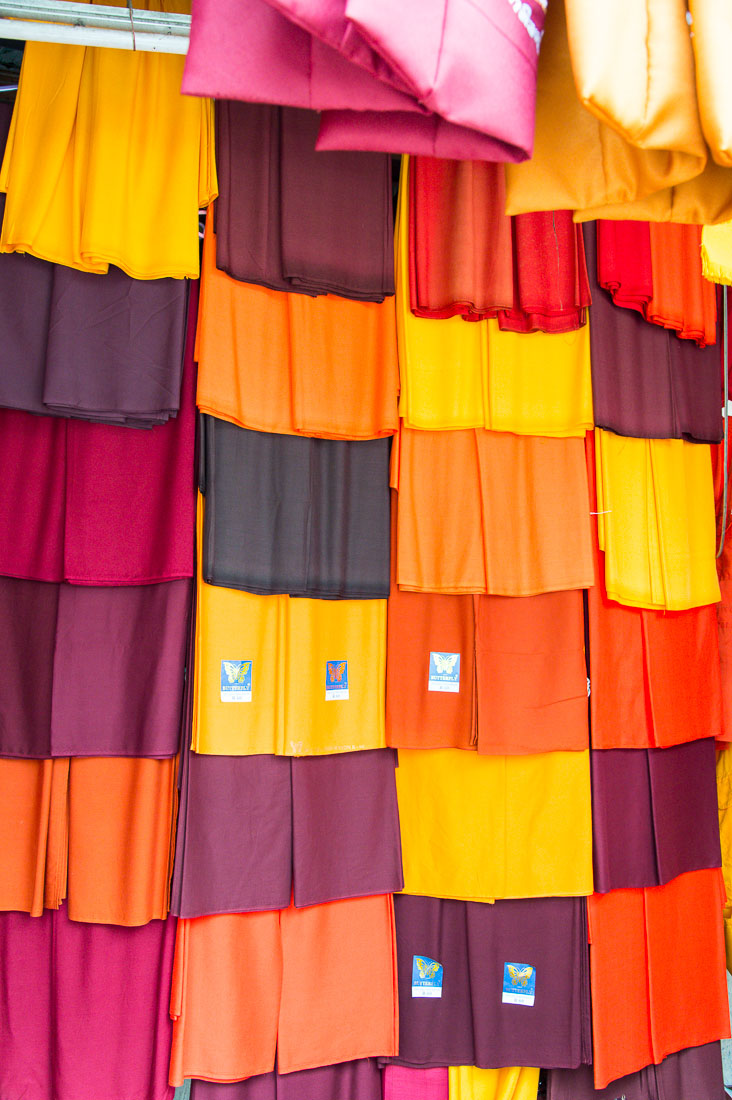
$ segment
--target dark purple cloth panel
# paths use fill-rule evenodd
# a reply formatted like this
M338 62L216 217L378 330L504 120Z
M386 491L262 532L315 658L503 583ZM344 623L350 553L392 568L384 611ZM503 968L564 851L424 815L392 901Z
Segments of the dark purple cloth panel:
M591 750L594 877L595 890L601 894L614 889L649 887L661 885L686 872L721 866L715 766L715 741L709 738L667 748Z
M589 972L585 898L554 898L498 901L493 904L397 895L395 901L399 996L399 1057L392 1061L417 1068L451 1065L475 1065L486 1068L520 1065L573 1068L591 1059ZM536 967L536 998L534 1006L501 1002L504 967L507 962ZM426 956L443 964L443 989L441 998L411 998L413 956Z
M192 582L183 580L148 586L97 587L73 586L0 577L0 755L41 758L55 756L174 756L178 748Z
M139 929L71 922L64 908L45 911L40 918L16 913L0 913L0 973L2 977L2 1010L0 1014L0 1096L30 1100L92 1100L110 1096L117 1100L171 1100L174 1090L167 1085L172 1026L168 1015L176 920L153 921Z
M288 758L265 755L237 757L199 755L185 749L171 907L179 916L194 917L218 913L281 909L289 906L294 883L294 903L301 907L347 898L395 892L403 886L393 751L387 748L319 757Z
M312 110L219 100L216 105L217 165L220 191L216 206L217 266L234 278L283 291L295 291L313 295L329 293L358 300L379 302L394 292L394 254L390 156L378 153L343 152L315 153L320 116Z
M355 1061L281 1075L275 1071L237 1082L225 1083L191 1080L190 1100L381 1100L382 1093L381 1076L377 1063L373 1058Z
M622 435L643 438L680 438L699 443L718 443L723 436L720 343L701 349L691 340L681 339L669 330L648 322L636 311L615 305L609 292L600 287L597 276L596 224L588 221L583 227L588 275L591 289L590 326L594 425Z
M603 1089L595 1090L593 1084L593 1071L591 1066L584 1066L574 1070L551 1070L547 1080L547 1100L651 1100L726 1100L722 1069L721 1048L719 1043L710 1043L669 1055L663 1062L617 1080Z

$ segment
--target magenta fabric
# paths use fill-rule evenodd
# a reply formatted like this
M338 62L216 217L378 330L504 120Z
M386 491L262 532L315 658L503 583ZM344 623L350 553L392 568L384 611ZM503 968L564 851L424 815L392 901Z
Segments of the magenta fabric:
M356 1061L283 1074L274 1071L244 1080L228 1083L191 1080L190 1100L382 1100L381 1077L376 1059L362 1059Z
M0 408L0 467L3 489L0 495L0 575L46 581L104 585L143 584L192 576L195 521L194 445L195 441L195 368L193 360L197 286L192 286L180 409L176 417L143 433L115 426L40 416Z
M420 1069L387 1064L383 1071L383 1100L449 1100L449 1075L448 1068L438 1068Z
M406 82L387 63L382 61L347 23L345 36L338 33L344 25L342 0L337 0L319 12L304 4L288 12L288 19L264 0L198 0L193 5L191 36L182 86L184 93L325 110L329 108L386 113L382 142L376 145L344 144L342 148L379 151L406 151L468 159L524 160L530 154L533 140L535 79L526 105L518 94L508 102L502 94L496 117L502 134L516 125L518 142L463 126L431 113L405 90ZM481 37L483 51L505 51L517 73L523 74L525 64L514 57L515 45L499 34L490 42ZM295 22L317 26L331 45ZM526 31L510 8L507 15L517 24L519 42ZM348 50L355 63L333 47L334 42ZM490 74L494 65L481 67ZM490 0L496 7L505 0ZM402 149L402 137L409 143Z
M139 929L71 922L64 908L45 911L40 918L11 912L0 914L0 970L2 989L0 1020L0 1095L7 1100L100 1100L105 1097L121 1100L171 1100L173 1093L167 1082L172 1026L168 1015L176 920L153 921Z
M322 112L316 147L319 151L345 150L402 153L452 159L477 160L521 160L525 157L507 154L506 146L492 137L449 124L437 116L397 111L384 112L363 110L331 109Z

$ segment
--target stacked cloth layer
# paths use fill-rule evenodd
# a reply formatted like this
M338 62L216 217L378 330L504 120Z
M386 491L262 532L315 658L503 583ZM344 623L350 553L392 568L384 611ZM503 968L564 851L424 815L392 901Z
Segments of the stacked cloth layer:
M382 1080L376 1059L362 1059L354 1061L283 1074L273 1071L240 1081L226 1083L192 1080L190 1086L190 1100L382 1100Z
M384 1069L383 1100L536 1100L539 1081L539 1068L513 1067L490 1069L467 1066L456 1066L447 1068L417 1069L396 1065L386 1065Z
M547 1077L548 1100L615 1100L622 1095L627 1100L684 1100L688 1097L698 1097L707 1100L725 1100L727 1094L724 1087L720 1043L714 1042L691 1048L669 1055L659 1065L652 1065L614 1081L601 1089L594 1089L592 1067L585 1066L572 1070L551 1070Z

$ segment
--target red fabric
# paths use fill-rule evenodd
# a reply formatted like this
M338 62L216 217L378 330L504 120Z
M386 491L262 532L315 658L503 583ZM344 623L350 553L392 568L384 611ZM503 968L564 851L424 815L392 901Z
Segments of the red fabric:
M653 295L653 278L651 262L650 224L642 221L615 221L597 220L597 274L600 285L610 292L616 305L637 310L644 314L647 305Z

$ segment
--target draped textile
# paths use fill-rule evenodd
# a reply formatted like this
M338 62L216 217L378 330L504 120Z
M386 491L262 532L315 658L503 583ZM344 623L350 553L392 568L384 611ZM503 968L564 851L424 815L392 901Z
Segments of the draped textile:
M203 489L205 496L202 554L202 571L205 582L264 595L289 594L294 596L378 599L389 595L389 440L382 439L355 441L312 439L246 430L226 421L204 415L202 422Z
M278 1072L287 1073L369 1057L394 1055L397 1049L396 980L393 902L390 895L340 901L301 909L288 908L277 912L211 916L179 921L170 1010L174 1021L170 1081L178 1086L187 1077L199 1077L214 1081L235 1081L274 1070L276 1049Z
M357 300L380 302L393 292L393 224L390 157L384 155L354 152L314 153L319 121L316 112L269 105L220 101L216 105L216 136L219 197L216 206L216 266L232 277L278 290L315 294L330 293Z
M494 905L399 895L394 899L398 966L400 1043L397 1063L422 1067L443 1065L495 1067L523 1065L530 1060L540 1061L544 1067L574 1067L591 1059L589 970L585 898L551 898L496 901ZM535 1001L533 1006L505 1000L501 995L507 963L535 968ZM437 961L443 968L442 996L422 999L411 996L414 956Z
M606 1088L596 1091L593 1086L593 1073L591 1065L571 1070L551 1070L547 1078L548 1100L614 1100L622 1094L628 1100L683 1100L687 1097L702 1097L712 1100L725 1100L726 1095L723 1082L722 1063L719 1043L710 1043L669 1054L659 1065L651 1065L608 1084Z
M501 330L559 332L570 331L584 325L590 298L581 233L573 223L570 211L550 211L510 218L504 214L505 182L503 168L495 162L462 161L417 157L411 163L409 185L409 265L410 307L415 316L441 318L459 315L470 321L496 316Z
M646 312L651 306L640 298L644 280L640 271L637 283L627 278L625 270L618 272L610 257L624 253L637 234L613 231L613 223L597 222L597 241L594 226L587 224L584 231L593 301L590 333L594 416L596 425L620 435L644 438L679 439L701 443L717 442L722 438L720 353L717 346L698 348L691 340L678 338L674 333L647 322L641 312L619 307L629 301L641 305ZM614 241L609 256L606 248L598 283L596 255L600 260L602 239ZM619 304L601 284L603 276L611 286L619 284L621 297Z
M175 920L154 921L142 928L126 929L99 924L81 924L69 919L64 908L35 918L19 913L0 914L0 954L3 976L3 1014L0 1020L0 1040L4 1054L0 1066L0 1088L5 1096L23 1096L31 1100L94 1100L111 1093L120 1100L137 1100L141 1095L160 1100L173 1100L165 1079L172 1031L167 1012L175 934Z
M524 435L582 436L593 423L591 393L590 344L587 327L576 333L521 333L501 330L494 318L481 325L464 326L457 317L438 320L414 316L410 308L409 275L409 178L413 167L405 160L401 176L397 221L397 330L401 384L399 410L407 427L425 429L485 428Z
M398 492L397 521L397 583L404 590L450 593L487 593L495 595L520 596L587 587L593 583L586 473L581 439L550 439L481 430L438 432L414 431L404 426L392 450L391 484Z
M721 843L721 860L725 891L724 925L726 954L728 966L732 960L732 757L726 749L717 753L716 768L717 799L718 807L719 831Z
M709 738L663 749L617 749L593 751L591 755L594 876L595 890L599 893L620 889L659 886L686 872L721 866L720 837L717 807L714 739Z
M0 753L5 756L36 757L67 756L173 756L178 749L185 662L185 648L190 612L191 582L183 579L150 586L73 586L0 577L0 660L4 671L0 688Z
M340 439L369 439L393 434L397 427L398 366L393 302L355 302L329 295L312 298L302 294L288 294L242 283L217 270L215 265L216 241L211 218L207 218L196 352L199 365L197 403L201 410L252 430Z
M690 0L689 5L693 28L692 44L694 53L697 101L703 132L715 162L724 167L732 167L732 118L729 112L730 95L732 88L727 60L732 39L732 22L729 9L723 0Z
M4 854L0 909L22 911L38 918L46 909L56 909L68 898L66 911L72 921L129 926L143 925L167 917L175 821L177 759L154 760L142 758L87 757L38 760L0 759L0 837Z
M592 887L592 859L589 752L561 752L514 756L481 756L452 749L432 750L400 750L396 777L402 844L405 890L408 894L486 902L496 898L524 898L590 894ZM521 1057L508 1064L521 1064Z
M215 199L217 191L213 136L213 104L180 95L183 60L176 55L32 42L25 49L12 123L0 176L0 188L8 194L0 239L0 252L24 252L87 272L105 273L111 263L136 279L199 277L198 209ZM176 0L147 0L141 6L151 10L186 10L187 5Z
M397 1065L386 1065L384 1069L384 1100L464 1100L536 1100L540 1070L535 1068L511 1067L496 1069L487 1069L471 1066L458 1066L446 1068L418 1069Z
M400 838L395 781L395 754L381 750L292 759L274 756L218 757L186 752L184 758L171 909L183 918L219 913L244 912L287 908L294 891L294 905L302 907L353 897L390 893L402 889Z
M597 300L597 290L594 285L596 280L599 286L610 292L616 305L639 311L645 316L647 306L653 296L653 274L649 223L640 221L603 219L596 222L596 271L591 259L587 266L593 291L593 307ZM588 224L585 230L585 248L587 252L594 239L587 239L592 227ZM593 319L597 311L593 308Z
M720 870L701 870L685 874L664 885L649 889L615 890L588 900L594 1056L594 1084L603 1089L609 1082L663 1060L668 1054L730 1036L725 970L724 941L721 915L725 894Z
M194 317L189 319L180 409L176 418L147 432L131 432L125 428L33 415L13 410L0 410L0 467L3 471L4 491L0 496L0 574L25 579L97 585L136 585L192 577L195 494L193 471L195 424L193 342Z
M225 1083L196 1080L190 1082L190 1100L382 1100L382 1082L377 1062L371 1058L348 1062L280 1075L275 1071L241 1081Z

